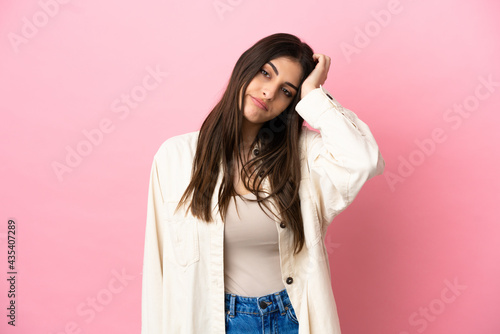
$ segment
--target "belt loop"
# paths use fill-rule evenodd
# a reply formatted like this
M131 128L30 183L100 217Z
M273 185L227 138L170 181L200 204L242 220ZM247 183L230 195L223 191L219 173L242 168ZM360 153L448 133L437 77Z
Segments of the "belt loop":
M230 304L229 309L230 313L229 314L231 318L234 318L235 316L235 302L236 296L233 294L231 294L230 299Z
M281 315L283 315L287 312L286 311L283 304L280 292L276 293L275 292L275 296L277 300L280 312L281 312Z

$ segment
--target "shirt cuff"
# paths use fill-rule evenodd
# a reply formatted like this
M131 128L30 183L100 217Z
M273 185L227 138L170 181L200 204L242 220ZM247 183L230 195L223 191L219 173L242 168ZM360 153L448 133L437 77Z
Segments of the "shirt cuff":
M305 97L300 100L296 106L296 110L303 119L314 128L318 128L317 124L322 114L327 111L333 108L344 115L342 107L321 84L320 87L313 90L308 93Z

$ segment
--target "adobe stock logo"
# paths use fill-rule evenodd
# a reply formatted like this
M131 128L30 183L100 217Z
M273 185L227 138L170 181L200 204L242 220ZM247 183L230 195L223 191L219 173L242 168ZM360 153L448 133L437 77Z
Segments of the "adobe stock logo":
M26 44L38 35L39 30L45 27L49 23L50 19L58 15L60 10L60 5L68 4L71 0L41 0L37 2L41 9L35 12L30 19L25 16L23 17L22 22L23 22L20 33L9 32L7 37L15 53L19 53L19 48L22 44Z
M214 0L212 4L219 17L220 21L225 19L225 13L230 12L232 12L235 8L241 4L243 0Z
M127 274L126 269L122 267L121 271L114 269L111 270L112 276L105 285L95 293L92 293L86 297L84 301L79 302L75 307L75 311L78 318L70 320L60 325L61 328L52 331L47 334L69 334L88 333L85 330L85 326L97 319L102 318L107 308L117 307L117 302L113 303L117 296L125 292L130 293L131 288L127 288L131 282L139 278L142 273L139 275L131 275Z
M437 320L439 315L443 314L450 304L454 303L457 299L467 287L466 285L461 285L458 281L455 277L452 283L447 279L444 280L445 287L441 290L439 297L432 300L425 306L419 307L418 311L411 313L408 319L409 325L415 327L418 333L422 333L428 328L429 324ZM403 331L398 334L409 334L409 331Z
M355 54L360 54L362 49L363 49L370 45L373 39L380 35L381 31L391 23L393 16L401 13L403 9L399 0L390 0L387 4L387 9L382 9L378 11L371 11L370 14L374 20L367 21L362 29L358 25L354 29L355 35L352 44L344 42L340 43L340 48L348 64L351 62L351 57Z
M105 117L98 121L95 127L88 129L84 129L80 132L85 137L72 146L67 144L65 147L66 152L64 160L60 161L52 161L51 166L59 182L63 181L65 174L73 172L74 169L81 165L85 157L89 156L94 150L104 142L106 136L113 132L116 128L117 120L113 121L111 118ZM146 66L145 71L148 73L143 76L140 84L134 86L126 93L122 93L119 98L114 99L111 103L110 108L112 112L118 115L119 120L123 121L130 116L132 110L138 108L151 92L158 88L168 74L167 72L163 72L157 64L155 69L150 66Z
M416 148L405 156L399 155L399 165L397 168L397 173L389 171L384 171L384 176L388 185L392 192L394 192L398 183L402 183L415 172L416 168L421 165L431 156L436 152L438 145L447 141L448 137L444 128L440 127L435 127L427 138L420 139L416 138L414 141ZM469 95L462 99L461 103L454 103L453 106L445 110L442 116L445 123L450 124L451 129L458 130L462 125L464 121L473 115L472 113L478 109L481 103L491 97L494 92L500 87L500 82L494 82L491 74L486 77L482 76L478 77L479 84L476 87L473 94Z

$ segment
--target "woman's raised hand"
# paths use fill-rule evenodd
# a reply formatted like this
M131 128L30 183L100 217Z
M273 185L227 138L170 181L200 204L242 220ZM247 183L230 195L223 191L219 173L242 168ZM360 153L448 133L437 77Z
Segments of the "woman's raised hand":
M313 54L313 59L317 62L314 69L310 74L304 81L301 88L301 99L305 97L309 92L323 85L326 80L330 65L331 61L331 58L325 55L321 54Z

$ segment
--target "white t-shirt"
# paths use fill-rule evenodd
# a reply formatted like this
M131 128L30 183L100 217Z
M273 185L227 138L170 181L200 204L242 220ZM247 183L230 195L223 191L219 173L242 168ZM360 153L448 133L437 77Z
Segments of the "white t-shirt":
M224 229L224 283L226 293L232 293L243 296L258 297L277 292L285 288L282 279L282 275L280 266L279 239L275 221L271 219L272 213L267 210L262 203L262 210L257 201L251 201L246 199L257 199L253 193L232 197L227 211Z

